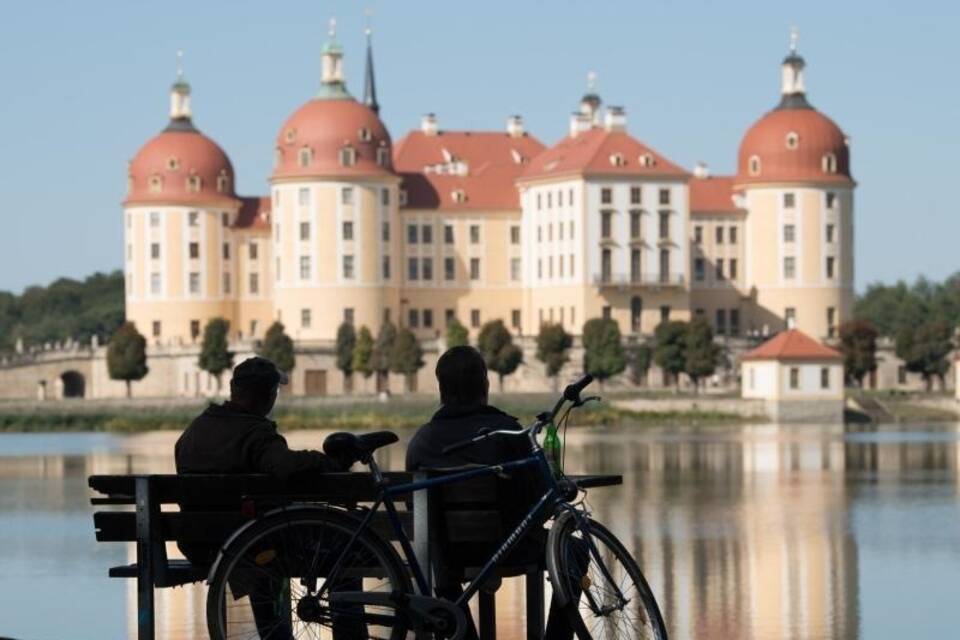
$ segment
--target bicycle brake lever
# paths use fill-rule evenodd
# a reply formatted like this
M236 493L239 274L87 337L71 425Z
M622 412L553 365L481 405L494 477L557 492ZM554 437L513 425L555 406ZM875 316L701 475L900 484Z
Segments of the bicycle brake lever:
M602 401L602 398L599 396L590 396L585 398L584 398L577 402L574 406L578 408L592 401Z

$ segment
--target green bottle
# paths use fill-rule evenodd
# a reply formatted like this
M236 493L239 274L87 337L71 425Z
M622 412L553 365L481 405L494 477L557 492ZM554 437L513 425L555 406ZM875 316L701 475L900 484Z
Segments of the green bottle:
M542 445L546 457L551 470L555 476L561 471L562 449L556 426L551 422L548 426Z

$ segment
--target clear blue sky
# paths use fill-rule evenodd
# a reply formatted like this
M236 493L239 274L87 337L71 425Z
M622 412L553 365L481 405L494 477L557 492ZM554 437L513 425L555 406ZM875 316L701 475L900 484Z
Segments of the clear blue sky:
M139 146L164 126L177 49L185 49L186 76L193 86L195 123L222 145L234 162L241 194L266 193L275 134L286 117L317 90L320 52L330 15L337 16L351 90L361 93L364 5L374 8L375 52L382 114L395 139L418 124L421 113L436 111L442 128L502 128L507 114L522 113L530 130L549 145L561 137L591 69L599 74L598 90L607 103L626 106L631 133L685 167L704 160L715 173L732 172L742 132L777 101L780 61L787 50L789 25L799 26L810 100L852 136L853 172L859 183L856 205L856 286L924 275L938 279L959 269L960 210L956 189L960 145L959 2L792 2L716 0L606 2L528 1L212 2L56 2L33 0L5 5L0 24L0 194L3 220L0 289L17 291L28 285L122 266L121 208L127 163Z

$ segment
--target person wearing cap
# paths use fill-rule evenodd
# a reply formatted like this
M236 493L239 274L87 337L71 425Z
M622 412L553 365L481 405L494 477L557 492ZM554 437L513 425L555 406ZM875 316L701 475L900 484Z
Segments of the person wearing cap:
M279 370L271 360L253 356L234 368L230 385L230 398L222 404L212 404L193 420L175 443L175 461L177 474L242 474L265 473L286 481L308 480L311 474L347 470L349 463L343 463L314 450L291 450L284 437L278 433L276 424L268 417L275 404L280 386L289 383L286 374ZM278 597L269 584L260 584L254 579L250 584L232 585L235 594L249 592L255 622L263 637L272 640L285 640L293 637L288 621L278 617L271 603ZM190 563L207 566L215 560L220 545L181 543L177 544ZM334 624L334 637L367 637L362 628L355 630L356 623ZM182 510L190 510L190 505L181 505ZM362 590L358 583L354 589Z

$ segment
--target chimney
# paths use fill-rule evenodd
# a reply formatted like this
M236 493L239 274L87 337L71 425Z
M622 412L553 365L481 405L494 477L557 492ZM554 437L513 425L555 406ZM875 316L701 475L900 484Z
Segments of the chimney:
M626 128L626 115L623 107L615 106L609 106L606 111L605 115L604 126L607 131L624 131Z
M693 173L696 178L704 179L710 177L710 173L709 168L707 164L703 162L698 162L694 168Z
M432 113L428 113L423 116L421 120L421 129L424 134L428 136L432 136L437 135L438 131L436 114Z
M506 130L509 136L513 138L518 138L524 136L523 118L519 115L511 115L507 120Z

